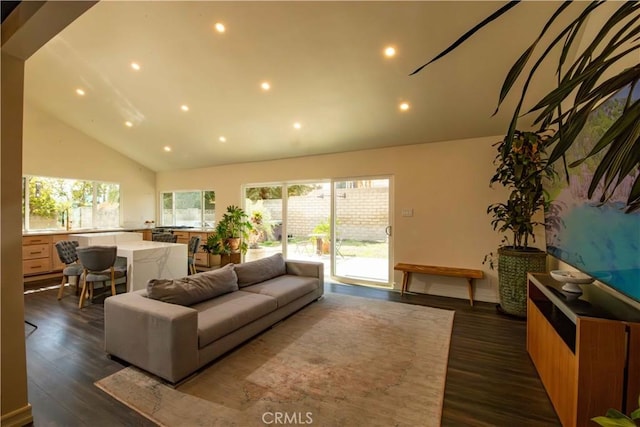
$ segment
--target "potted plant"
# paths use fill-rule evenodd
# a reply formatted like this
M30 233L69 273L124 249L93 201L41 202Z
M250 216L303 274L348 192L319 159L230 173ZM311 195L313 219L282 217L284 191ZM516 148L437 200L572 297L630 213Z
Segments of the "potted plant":
M226 212L216 226L215 234L219 240L221 246L220 253L225 254L246 253L248 249L248 244L249 234L253 227L248 216L242 208L233 205L229 205Z
M252 212L250 220L252 225L252 229L249 234L249 249L259 249L260 247L259 243L273 238L273 227L265 217L264 213L256 210Z
M499 296L500 300L499 310L508 314L521 317L526 317L526 272L544 272L546 268L546 253L540 249L529 246L530 240L535 241L534 229L539 223L533 219L534 214L546 206L547 202L542 185L543 177L551 178L554 174L553 169L549 163L546 153L548 142L552 137L551 132L524 132L516 130L511 141L507 138L495 144L498 153L494 161L496 172L490 181L491 185L499 183L511 191L506 202L491 204L486 211L493 216L491 223L494 229L504 233L510 233L511 239L506 236L502 241L508 243L498 249ZM490 268L494 267L493 261L490 257Z
M221 255L223 252L223 243L215 232L208 235L205 244L201 245L202 249L208 254L209 264L210 267L214 266L221 265Z

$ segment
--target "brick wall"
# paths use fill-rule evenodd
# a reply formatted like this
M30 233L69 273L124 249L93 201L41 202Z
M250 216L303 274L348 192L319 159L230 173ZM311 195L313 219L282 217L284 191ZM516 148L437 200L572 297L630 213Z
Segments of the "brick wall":
M340 238L354 240L377 241L386 239L385 229L389 224L388 188L349 188L336 190L336 206L338 218L337 232ZM329 192L319 189L302 196L293 196L288 199L288 216L287 233L296 237L305 237L312 233L316 225L329 220L331 203ZM248 212L252 211L252 206L262 206L259 210L268 211L271 222L282 222L282 200L262 200L256 204L247 199Z

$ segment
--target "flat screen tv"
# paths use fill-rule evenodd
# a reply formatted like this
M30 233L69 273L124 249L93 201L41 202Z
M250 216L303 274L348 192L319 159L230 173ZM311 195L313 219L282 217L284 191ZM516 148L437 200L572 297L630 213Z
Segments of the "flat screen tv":
M635 175L626 178L606 204L600 206L599 199L601 192L596 191L591 200L587 198L587 193L595 168L600 157L587 161L574 168L569 168L569 183L566 178L563 170L558 170L558 178L544 187L549 193L551 203L545 214L547 252L579 270L588 274L617 291L635 300L640 302L640 212L624 213L626 199L635 177L639 172L635 169ZM613 96L593 110L585 127L567 154L567 164L584 157L613 122L620 115L630 89L628 88ZM640 98L640 85L636 85L632 97L636 100Z

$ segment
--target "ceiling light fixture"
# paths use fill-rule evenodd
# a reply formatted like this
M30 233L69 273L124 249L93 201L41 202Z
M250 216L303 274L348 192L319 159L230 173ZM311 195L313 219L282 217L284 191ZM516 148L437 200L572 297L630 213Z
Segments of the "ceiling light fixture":
M163 148L165 152L169 152L171 151L171 147L169 146L164 146L164 148Z
M224 24L220 23L216 23L215 26L216 31L220 33L224 33L226 29L225 28Z
M293 125L294 128L297 129L301 129L301 124L299 122L295 122Z
M131 68L137 71L139 71L141 68L139 64L135 62L132 62L131 64Z
M405 111L409 110L410 106L407 102L402 102L399 106L399 108L401 111Z
M85 91L83 89L79 88L77 90L76 88L76 93L81 96L84 96L85 95Z
M385 56L390 58L395 56L396 54L396 50L393 46L389 46L385 48L384 53Z
M181 108L181 110L186 112L189 111L189 107L186 105L182 105Z
M127 127L132 127L133 125L134 124L130 121L126 121L125 124Z
M261 88L266 91L268 91L270 88L270 83L266 81L261 83Z
M220 142L225 143L227 141L226 138L227 137L221 136L220 135L219 140Z

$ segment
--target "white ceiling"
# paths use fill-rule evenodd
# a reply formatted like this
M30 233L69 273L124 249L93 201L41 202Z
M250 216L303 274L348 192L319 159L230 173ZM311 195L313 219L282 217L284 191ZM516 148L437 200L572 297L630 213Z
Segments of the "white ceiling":
M524 2L448 57L413 77L407 75L497 8L502 2L102 2L92 8L26 61L25 101L153 170L160 171L467 138L502 134L506 129L510 106L491 119L502 80L510 66L534 37L558 4L545 2ZM382 53L386 45L394 45L399 53L394 59L385 58ZM221 35L212 28L217 21L225 24L227 31ZM402 100L410 103L410 110L402 113L397 107ZM264 93L259 84L267 79L272 89ZM132 60L140 64L141 71L131 69ZM84 88L86 96L77 96L75 89ZM187 104L191 111L181 112L182 104ZM303 125L298 131L292 127L296 121ZM226 143L219 142L220 135L228 138ZM542 81L533 91L546 86Z

